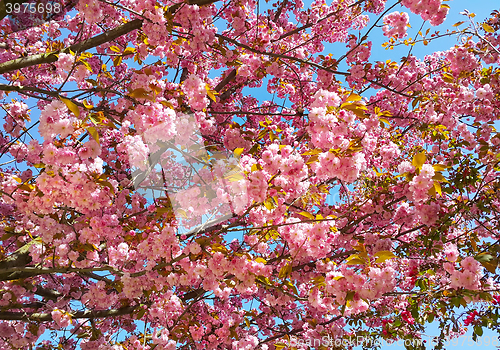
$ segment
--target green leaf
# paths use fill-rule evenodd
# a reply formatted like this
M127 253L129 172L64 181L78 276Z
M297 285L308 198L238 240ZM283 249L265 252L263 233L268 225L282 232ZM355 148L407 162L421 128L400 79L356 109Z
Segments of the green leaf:
M83 104L86 109L92 109L93 107L93 105L89 104L86 99L85 101L84 99Z
M493 256L487 253L480 253L474 258L479 262L488 262L492 260L493 260Z
M266 260L260 257L259 257L255 259L255 262L266 264L267 262Z
M385 118L379 118L379 120L383 123L388 124L386 125L390 126L390 122Z
M128 96L136 99L140 98L145 99L152 101L153 101L153 98L149 92L148 92L143 88L138 88L129 93Z
M88 132L97 143L99 144L99 135L96 128L94 127L87 127L86 129Z
M177 209L177 211L183 218L187 219L188 217L186 212L182 209Z
M295 285L294 285L289 281L287 281L283 284L285 285L291 289L292 291L293 289L294 294L297 295L298 293L298 291Z
M224 178L228 180L231 182L234 182L239 181L245 178L245 177L242 173L238 172L240 173L234 173L229 175Z
M160 214L169 213L173 210L170 209L172 208L160 207L156 209L156 212Z
M292 267L290 263L285 264L280 270L279 274L279 278L283 279L284 278L288 277L292 271Z
M433 182L435 192L441 196L442 196L442 191L440 183L436 181Z
M483 300L488 301L492 301L493 299L493 298L490 293L486 292L483 292L479 293L479 295Z
M234 150L234 154L238 157L240 157L242 153L244 150L244 148L237 148Z
M262 170L263 169L261 165L258 163L256 163L251 166L251 171L254 172L260 170Z
M461 306L466 307L467 307L467 303L464 297L460 297L459 300Z
M433 167L436 172L438 172L446 170L448 167L444 165L440 164L434 164Z
M306 163L306 164L310 164L318 161L319 158L317 154L316 155L312 155L308 160Z
M274 132L273 131L269 131L269 137L271 141L274 141L278 139L278 138Z
M225 246L218 243L214 243L211 247L212 251L217 252L221 252L225 253L227 252L227 248Z
M475 325L474 328L474 333L478 335L478 336L482 336L483 335L483 331L481 326L479 325Z
M438 172L436 173L435 174L432 179L440 182L448 182L448 180L441 174L443 173Z
M366 260L362 258L355 254L349 257L346 262L346 265L362 265L366 264Z
M206 90L207 94L211 100L212 99L215 103L216 101L217 103L215 94L217 94L217 92L213 90L211 90L209 85L207 83L206 85Z
M322 153L322 150L320 149L313 149L315 150L310 150L303 153L301 154L304 155L316 155Z
M141 307L140 308L138 312L137 311L136 319L138 319L138 320L143 318L147 310L147 308Z
M263 129L265 130L261 130L258 135L256 140L259 140L263 138L269 131L268 129Z
M380 251L375 254L376 258L377 256L376 263L382 263L389 259L396 258L396 256L390 251Z
M485 31L489 33L494 33L495 31L495 29L493 27L486 23L483 23L482 26Z
M354 291L349 291L349 293L348 291L345 298L347 302L348 301L349 301L354 299L355 293Z
M275 205L273 200L271 198L267 198L269 199L266 199L263 203L265 207L269 210L270 210L274 209Z
M443 73L442 79L446 82L451 83L454 81L454 78L452 74L448 73Z
M481 266L482 265L490 272L494 274L496 273L496 271L498 263L494 260L491 262L481 262Z
M299 214L308 218L312 220L316 219L315 218L315 216L305 211L301 212Z
M70 111L77 117L81 116L80 115L80 112L78 107L75 103L68 99L60 96L61 101L63 101Z
M415 168L421 169L426 160L425 150L421 152L416 154L413 159L412 164Z
M354 93L351 93L346 100L346 102L353 101L360 101L362 99L361 96L358 95Z
M115 67L120 65L122 62L122 56L116 56L113 60L113 64Z
M132 54L137 51L136 50L136 49L131 47L127 47L123 52L123 55L127 55Z
M343 103L341 106L341 108L348 110L354 111L357 110L368 110L368 109L364 104L356 103Z

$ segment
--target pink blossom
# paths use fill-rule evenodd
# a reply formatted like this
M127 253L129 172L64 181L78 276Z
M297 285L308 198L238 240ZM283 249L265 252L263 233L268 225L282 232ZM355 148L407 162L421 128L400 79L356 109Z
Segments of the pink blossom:
M52 319L56 322L56 323L59 328L63 328L68 327L71 323L72 322L71 318L69 314L61 310L57 309L56 309L51 312Z
M398 12L396 11L389 14L384 17L384 22L385 26L383 28L384 35L388 37L395 37L397 40L406 36L407 25L409 24L409 17L407 13L403 12Z

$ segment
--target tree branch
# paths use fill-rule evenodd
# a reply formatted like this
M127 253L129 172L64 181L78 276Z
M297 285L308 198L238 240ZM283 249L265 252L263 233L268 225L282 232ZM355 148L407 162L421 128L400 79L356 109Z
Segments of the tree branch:
M3 269L0 269L0 281L10 280L30 277L38 275L60 273L92 273L98 271L105 271L117 274L122 276L122 273L110 266L99 267L89 268L73 268L69 267L49 268L41 268L26 266L15 266L7 268ZM99 279L96 275L90 278L94 278Z
M230 82L236 77L236 69L234 69L215 87L214 91L219 92Z
M50 91L41 89L34 87L19 86L3 84L0 84L0 90L3 91L14 91L20 93L25 94L26 91L39 93L58 98L58 93L54 91ZM26 95L32 96L34 96L30 94Z
M70 50L76 53L85 51L116 39L121 36L131 32L142 27L143 20L139 19L135 19L131 21L113 29L105 32L94 37L73 45L65 49L43 54L33 55L8 61L0 64L0 74L6 73L30 66L54 62L58 60L57 55L61 53L69 53ZM219 0L189 0L186 2L190 5L196 5L201 6L211 4ZM182 3L178 3L168 8L168 12L172 14L177 10ZM5 11L4 2L0 2L0 15L1 19L2 4ZM14 0L19 2L19 0Z
M57 55L61 53L68 53L70 50L74 52L82 52L111 41L134 30L141 28L143 21L138 19L135 19L125 24L86 40L71 46L62 50L55 51L48 53L28 56L8 61L0 64L0 74L2 74L31 66L48 63L56 62L58 59Z
M112 317L120 316L130 314L135 310L136 306L131 306L118 309L87 311L82 311L78 312L70 313L71 319L90 319ZM52 317L51 313L34 313L30 314L23 312L12 312L4 311L0 313L0 320L11 320L34 321L52 321Z

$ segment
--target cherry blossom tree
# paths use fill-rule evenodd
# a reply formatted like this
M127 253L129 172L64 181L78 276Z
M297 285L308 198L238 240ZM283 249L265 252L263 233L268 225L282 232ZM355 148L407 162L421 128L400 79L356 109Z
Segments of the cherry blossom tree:
M441 0L342 0L324 1L278 0L267 3L251 0L131 0L33 1L36 11L30 14L30 3L14 0L0 4L0 104L4 118L0 141L2 160L0 179L0 349L266 349L319 348L311 339L335 339L333 348L349 348L351 339L379 340L420 339L427 323L438 323L442 332L434 347L441 348L447 337L459 336L470 326L479 337L485 328L497 329L499 289L500 136L495 128L500 114L500 17L498 11L482 22L469 12L447 32L436 32L431 28L444 22L450 7ZM405 48L404 58L374 61L372 37L385 35L386 53ZM444 36L459 38L457 45L418 59L414 52ZM339 194L335 203L327 200L332 193Z

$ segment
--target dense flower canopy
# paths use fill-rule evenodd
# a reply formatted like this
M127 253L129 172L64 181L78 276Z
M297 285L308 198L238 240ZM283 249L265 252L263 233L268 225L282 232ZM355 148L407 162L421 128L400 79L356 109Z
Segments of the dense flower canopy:
M500 115L500 15L495 11L483 23L470 12L446 33L433 33L432 27L443 23L451 7L441 0L338 0L307 3L297 0L205 0L37 1L34 14L18 0L0 5L0 104L4 118L0 139L2 161L0 176L0 349L260 349L307 348L313 339L421 339L426 323L438 322L442 333L435 346L473 326L474 336L482 336L483 327L497 328L500 282L496 271L500 255L500 136L496 129ZM407 48L403 59L372 60L372 35L385 36L384 48ZM424 57L415 56L416 50L445 36L459 36L459 44ZM338 348L348 348L352 342L334 342ZM326 199L334 192L339 197L334 203Z

